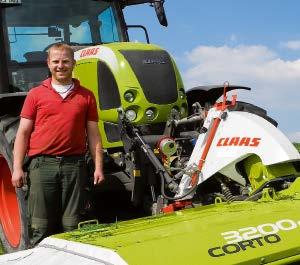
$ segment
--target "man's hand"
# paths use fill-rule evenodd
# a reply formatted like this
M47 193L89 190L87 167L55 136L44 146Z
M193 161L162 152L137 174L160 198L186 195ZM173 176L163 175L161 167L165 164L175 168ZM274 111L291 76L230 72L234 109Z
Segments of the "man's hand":
M25 174L23 170L21 169L17 169L13 171L12 178L12 185L17 188L21 188L24 184L25 180Z
M104 179L103 168L103 152L101 139L98 126L98 123L94 121L88 121L87 124L87 129L88 141L90 152L94 161L95 166L94 177L94 185L97 185L103 182L105 178Z
M104 182L105 178L102 170L95 170L94 175L94 185L97 185L103 182Z

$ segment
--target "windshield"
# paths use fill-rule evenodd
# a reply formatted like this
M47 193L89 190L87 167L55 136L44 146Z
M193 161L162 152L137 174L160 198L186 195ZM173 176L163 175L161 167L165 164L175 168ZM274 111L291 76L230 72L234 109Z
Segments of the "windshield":
M104 43L124 41L119 19L117 15L115 4L101 1L85 0L53 0L49 1L23 0L22 5L4 9L4 15L6 22L8 39L6 48L7 50L10 79L10 83L14 91L28 91L31 87L36 85L48 76L48 72L46 64L47 50L51 44L59 42L69 43L74 46L80 46Z

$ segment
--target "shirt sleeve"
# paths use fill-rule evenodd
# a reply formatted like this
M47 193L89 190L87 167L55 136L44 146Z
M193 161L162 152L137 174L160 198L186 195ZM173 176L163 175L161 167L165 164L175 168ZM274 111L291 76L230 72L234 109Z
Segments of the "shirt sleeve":
M94 94L90 93L88 108L87 119L89 121L93 121L97 122L99 121L97 109L97 105L96 100Z
M35 120L36 116L37 108L34 97L33 93L30 91L27 95L24 102L21 112L20 116L23 118L29 119L31 120Z

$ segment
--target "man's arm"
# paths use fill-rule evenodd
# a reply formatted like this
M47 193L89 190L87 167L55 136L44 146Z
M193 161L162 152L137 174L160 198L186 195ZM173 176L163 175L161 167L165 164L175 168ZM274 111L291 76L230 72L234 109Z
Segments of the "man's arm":
M33 125L33 121L28 119L22 118L21 118L14 145L14 149L13 153L14 159L13 166L12 183L14 187L22 187L24 183L23 182L24 178L23 165L24 158L26 154L27 150L28 142L32 131Z
M91 154L95 164L94 181L94 185L99 184L104 181L103 166L103 152L101 139L99 131L97 122L93 121L88 121L87 124L87 132L89 148Z

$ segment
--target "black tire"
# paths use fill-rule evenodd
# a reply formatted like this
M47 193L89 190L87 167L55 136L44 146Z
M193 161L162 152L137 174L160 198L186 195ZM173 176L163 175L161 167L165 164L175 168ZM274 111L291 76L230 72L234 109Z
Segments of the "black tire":
M18 117L6 115L6 116L0 118L0 203L1 207L0 212L0 239L5 252L12 252L28 248L28 239L27 212L27 207L25 197L25 191L21 188L15 189L11 183L11 177L13 165L13 146L19 122L19 118Z

